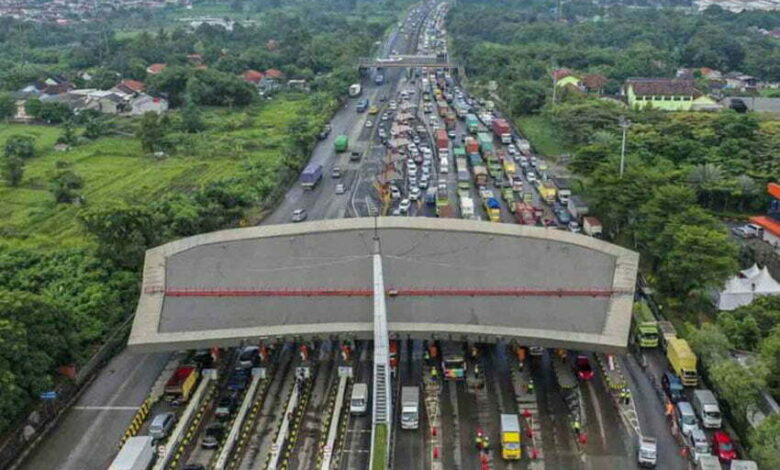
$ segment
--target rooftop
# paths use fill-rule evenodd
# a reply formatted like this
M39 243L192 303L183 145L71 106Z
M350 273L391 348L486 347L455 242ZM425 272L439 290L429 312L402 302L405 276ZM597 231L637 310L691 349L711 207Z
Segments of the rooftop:
M632 87L636 95L641 96L698 96L702 94L694 87L694 82L690 80L659 78L633 78L627 80L627 85Z

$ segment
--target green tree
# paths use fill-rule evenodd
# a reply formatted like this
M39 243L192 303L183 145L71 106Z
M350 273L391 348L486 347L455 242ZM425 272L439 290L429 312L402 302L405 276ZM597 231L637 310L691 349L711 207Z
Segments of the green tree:
M98 117L94 117L88 119L85 124L84 133L84 137L95 140L106 133L107 127L106 123Z
M780 436L780 414L772 414L762 421L757 428L752 431L749 437L750 447L750 456L759 463L760 468L767 468L769 469L780 468L780 439L777 438Z
M685 211L696 203L696 196L693 190L684 186L672 184L667 184L653 189L651 199L641 206L638 211L641 216L636 227L636 238L638 245L646 250L656 262L669 246L655 246L654 242L664 230L672 216Z
M733 360L726 359L707 366L710 374L710 378L720 395L730 406L734 414L743 425L746 421L746 410L752 406L756 406L759 397L766 384L763 378L765 372L760 364L746 367Z
M19 185L23 178L25 162L21 158L14 156L7 156L3 158L2 167L2 175L9 186L15 187Z
M66 167L57 170L50 181L50 189L57 203L69 203L73 202L79 197L78 190L83 187L83 179L72 170Z
M760 352L763 359L768 368L767 384L775 396L780 396L780 324L771 330L771 334L766 337L760 344Z
M68 120L63 123L63 133L58 137L57 142L68 145L73 145L77 142L77 138L75 134L74 125L71 120Z
M704 364L712 365L727 359L729 351L733 349L733 345L729 337L714 324L710 323L705 323L698 329L688 324L690 332L687 338L692 348L700 358Z
M118 73L104 68L97 68L92 72L89 84L90 88L96 88L102 90L107 90L115 86L120 81L120 77Z
M162 149L166 130L163 119L156 112L146 112L142 117L135 135L141 142L142 149L145 153L150 154Z
M680 227L672 237L672 243L668 250L663 257L659 267L659 283L664 292L671 296L682 299L695 291L704 291L709 288L719 288L725 280L738 269L737 260L737 248L730 240L725 230L713 230L707 227L686 225Z
M23 159L29 159L35 156L34 140L31 136L17 135L13 135L6 139L4 150L4 155L7 157L17 157Z
M100 255L115 262L118 267L134 268L142 264L144 251L158 242L160 233L159 221L154 212L147 208L139 206L113 205L86 210L79 213L79 218L86 231L97 239L99 245L98 250Z
M188 100L181 112L182 125L185 131L189 133L197 133L202 131L205 127L199 107L190 101Z
M16 114L17 108L15 101L6 93L0 93L0 119L7 119L14 116Z
M546 94L546 88L537 81L523 80L513 82L508 92L507 100L509 104L510 113L514 116L520 116L534 113L540 109L545 104Z

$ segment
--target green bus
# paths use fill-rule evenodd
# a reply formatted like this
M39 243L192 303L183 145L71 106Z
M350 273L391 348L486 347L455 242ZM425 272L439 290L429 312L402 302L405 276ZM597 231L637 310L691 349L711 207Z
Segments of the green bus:
M348 137L344 135L340 135L335 139L334 146L336 152L343 152L347 150L348 146Z

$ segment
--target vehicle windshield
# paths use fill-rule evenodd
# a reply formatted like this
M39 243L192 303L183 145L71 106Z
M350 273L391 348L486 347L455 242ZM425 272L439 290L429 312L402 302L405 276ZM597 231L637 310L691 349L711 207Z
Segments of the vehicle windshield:
M710 453L710 449L709 445L705 442L696 442L695 447L696 453L701 454L708 454Z
M687 416L683 416L682 421L684 425L694 425L696 424L696 420L694 416L690 415L685 415Z
M721 416L719 412L715 411L710 411L705 413L705 415L709 418L716 419L716 420L721 418Z
M519 450L520 448L520 444L518 443L507 443L503 446L508 450Z
M365 401L362 399L354 399L351 401L351 405L354 407L362 407L365 405Z
M653 332L646 332L641 335L644 337L644 338L654 340L658 338L658 337L657 333Z
M444 367L448 369L460 369L464 367L464 361L461 359L448 359L444 360Z
M728 443L721 443L719 447L721 451L731 452L734 448L732 443L726 442Z
M417 413L411 412L403 412L402 415L402 419L405 420L413 420L417 418Z
M656 454L656 452L652 450L646 449L641 449L641 455L642 457L651 459L655 458Z

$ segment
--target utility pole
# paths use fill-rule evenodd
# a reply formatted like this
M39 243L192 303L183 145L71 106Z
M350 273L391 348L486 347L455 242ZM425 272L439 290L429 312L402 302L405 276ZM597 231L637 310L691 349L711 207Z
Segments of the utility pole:
M621 116L619 120L619 125L622 129L622 138L621 155L619 175L622 179L624 173L625 159L625 154L627 138L627 132L631 124L630 120L626 120L625 116Z

